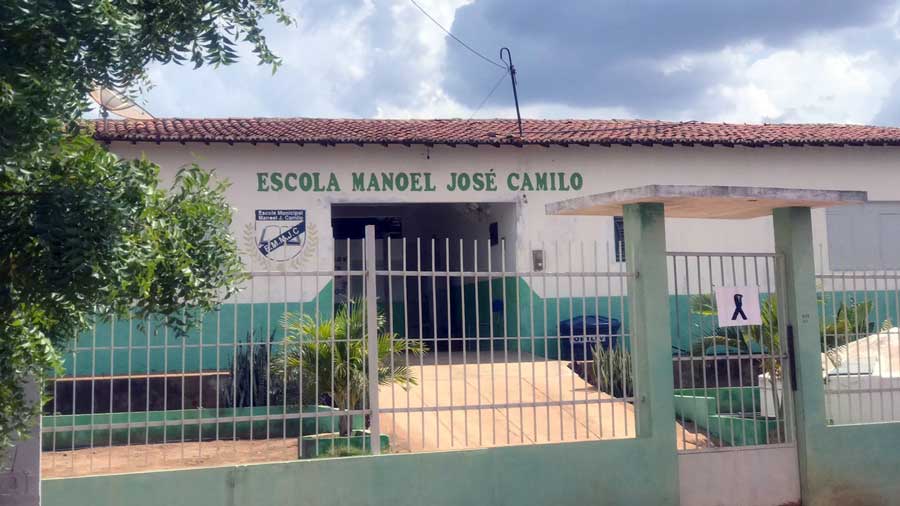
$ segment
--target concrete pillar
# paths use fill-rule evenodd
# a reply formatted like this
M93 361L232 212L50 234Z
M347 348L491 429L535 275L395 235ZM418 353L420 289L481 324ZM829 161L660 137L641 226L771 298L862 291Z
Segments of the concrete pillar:
M785 278L782 291L784 315L778 314L793 330L793 338L796 385L793 404L794 408L802 503L811 506L876 505L900 504L900 484L896 477L896 470L900 465L900 423L881 423L837 426L827 426L824 386L822 374L817 294L810 208L778 208L773 212L776 253L783 257Z
M19 442L11 449L7 453L4 459L0 459L0 504L7 506L39 506L41 501L40 494L40 468L41 446L40 419L38 418L36 425L32 432L30 439ZM26 397L29 402L39 402L39 386L37 382L31 381L25 385Z
M800 207L775 209L773 213L776 254L782 257L784 264L782 271L786 279L780 285L783 289L781 306L787 314L778 316L793 330L793 339L796 388L793 397L801 483L801 496L806 505L817 487L813 477L819 475L815 456L819 444L823 444L826 419L824 392L821 368L821 354L811 218L810 208ZM786 335L783 342L788 345ZM785 384L791 385L786 379Z
M623 215L626 241L626 267L634 275L628 280L629 320L631 326L637 417L636 424L638 438L651 438L657 452L657 469L652 473L661 480L652 484L661 491L660 496L672 499L669 504L679 504L678 464L677 460L671 346L665 231L664 206L656 203L626 204Z

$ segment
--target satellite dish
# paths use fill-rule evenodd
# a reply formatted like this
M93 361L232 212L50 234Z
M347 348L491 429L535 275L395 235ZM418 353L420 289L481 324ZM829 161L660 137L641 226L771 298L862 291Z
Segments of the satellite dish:
M99 105L101 115L104 119L108 118L109 112L126 119L139 120L151 120L155 118L152 115L123 94L111 89L98 86L89 92L89 96Z

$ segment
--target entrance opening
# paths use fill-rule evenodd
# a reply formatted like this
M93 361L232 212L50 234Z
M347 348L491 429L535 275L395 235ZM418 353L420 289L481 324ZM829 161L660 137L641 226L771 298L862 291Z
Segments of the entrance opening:
M335 271L360 270L363 266L365 225L375 225L377 269L383 270L423 272L422 276L392 276L389 283L379 283L377 295L379 309L384 312L392 331L403 336L436 338L438 350L457 350L477 343L454 339L480 331L488 336L491 318L479 323L480 329L473 329L474 322L465 321L462 292L478 289L476 277L459 276L459 272L516 272L515 255L516 205L512 203L430 203L426 204L336 204L332 206L332 221ZM336 275L335 280L335 295L338 302L361 297L363 293L362 277ZM482 301L491 313L503 314L502 299ZM489 282L486 276L480 283Z

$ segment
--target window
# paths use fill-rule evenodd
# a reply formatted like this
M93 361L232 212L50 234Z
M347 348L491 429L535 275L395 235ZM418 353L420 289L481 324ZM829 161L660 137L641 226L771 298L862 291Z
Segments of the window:
M625 262L625 248L624 225L623 217L619 216L615 216L613 219L614 237L614 244L615 258L617 262Z
M900 269L900 202L878 202L860 205L830 208L826 210L827 245L830 271L850 270L867 270Z

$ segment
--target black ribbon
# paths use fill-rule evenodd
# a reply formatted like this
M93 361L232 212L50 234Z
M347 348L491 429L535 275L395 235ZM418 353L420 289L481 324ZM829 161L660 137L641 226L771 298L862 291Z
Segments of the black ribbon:
M742 308L742 304L743 294L735 294L734 297L735 310L730 320L737 320L738 315L740 315L744 321L748 320L748 319Z

